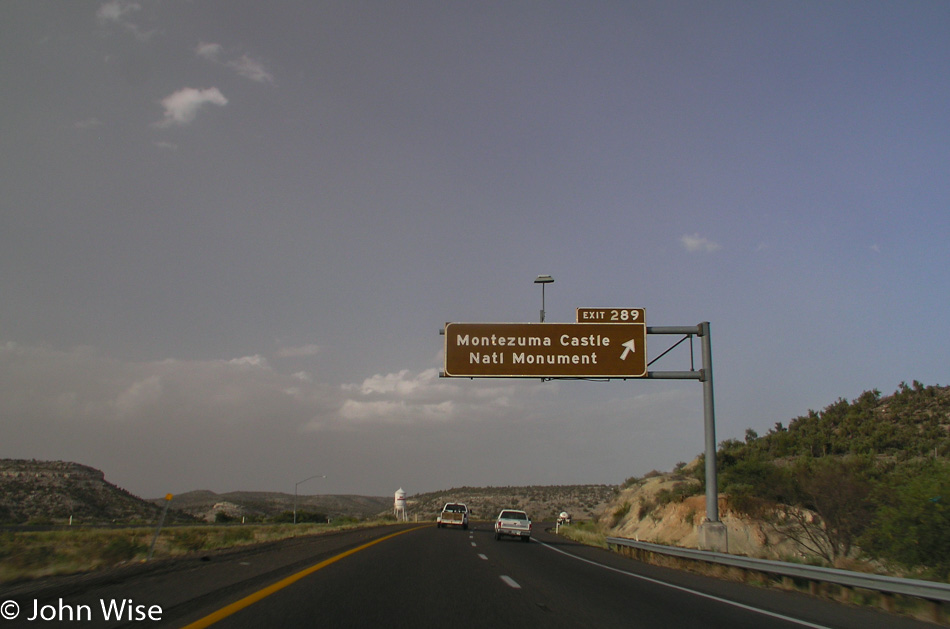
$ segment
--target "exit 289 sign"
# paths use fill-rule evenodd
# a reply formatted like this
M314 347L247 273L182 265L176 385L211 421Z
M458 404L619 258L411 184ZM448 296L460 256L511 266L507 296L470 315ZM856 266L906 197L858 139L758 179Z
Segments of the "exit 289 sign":
M576 319L578 323L598 322L605 323L645 323L645 309L641 308L577 308L577 312Z

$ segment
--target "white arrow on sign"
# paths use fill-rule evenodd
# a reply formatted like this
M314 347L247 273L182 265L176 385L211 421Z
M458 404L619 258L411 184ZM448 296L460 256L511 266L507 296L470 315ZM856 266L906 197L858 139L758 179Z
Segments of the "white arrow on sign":
M635 344L635 339L631 339L625 342L620 345L625 348L620 357L621 360L625 360L628 354L636 351Z

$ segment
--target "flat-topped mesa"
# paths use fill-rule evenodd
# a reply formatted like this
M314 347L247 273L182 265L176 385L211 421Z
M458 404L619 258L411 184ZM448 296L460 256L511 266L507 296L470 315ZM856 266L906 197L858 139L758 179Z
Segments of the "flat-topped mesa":
M42 461L22 459L0 459L0 476L11 477L33 477L64 478L98 480L104 480L104 472L88 466L66 461Z

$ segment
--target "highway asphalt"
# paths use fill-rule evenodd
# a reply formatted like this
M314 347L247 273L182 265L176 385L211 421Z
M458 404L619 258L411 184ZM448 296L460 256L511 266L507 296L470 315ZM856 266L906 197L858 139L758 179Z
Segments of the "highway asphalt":
M494 627L520 629L598 626L748 628L823 627L847 629L898 629L935 626L871 609L843 605L802 594L763 589L639 563L601 549L586 547L547 532L537 524L531 544L512 539L494 540L490 523L474 523L471 530L437 529L434 524L393 526L355 530L179 560L169 560L86 577L52 580L0 590L0 627L208 627L223 628L298 627L425 627L437 624L454 629ZM16 620L8 620L12 601L19 610Z

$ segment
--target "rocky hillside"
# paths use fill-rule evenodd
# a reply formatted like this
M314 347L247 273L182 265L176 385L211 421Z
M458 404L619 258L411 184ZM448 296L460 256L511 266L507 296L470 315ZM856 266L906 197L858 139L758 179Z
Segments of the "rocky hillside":
M174 496L172 505L176 508L204 521L214 521L221 512L233 521L262 522L294 509L294 495L280 492L246 492L238 491L219 494L208 490L197 490ZM317 512L331 518L352 517L361 519L392 511L393 497L372 497L352 495L299 495L296 506L298 511ZM154 504L163 504L164 498L151 499Z
M103 471L72 462L4 459L0 461L0 522L8 524L41 523L68 523L71 517L74 524L149 523L155 520L160 511L159 507L137 497L105 480Z
M473 513L474 519L492 520L504 508L516 508L524 510L536 521L554 520L561 511L568 511L574 518L587 519L602 509L617 492L617 487L612 485L572 485L565 486L487 487L483 488L465 487L415 495L407 498L407 508L410 519L434 521L445 502L461 502L466 504Z
M810 411L784 425L779 421L764 437L749 428L743 441L731 438L720 443L717 452L720 518L728 529L728 552L770 558L796 558L836 565L857 559L921 571L943 581L950 572L950 547L945 543L950 517L944 498L950 494L950 387L926 386L916 381L910 386L904 383L889 397L874 389L850 401L842 398L819 411ZM597 515L606 535L696 547L698 527L705 519L704 468L702 456L690 465L681 464L669 475L653 472L642 479L629 479L616 498Z
M596 514L595 518L608 536L689 548L699 548L698 530L706 515L705 497L703 485L694 477L678 473L652 473L645 478L637 480L624 488ZM803 557L800 548L762 521L732 508L728 495L721 495L719 501L720 519L727 528L728 553L776 560L785 560Z

